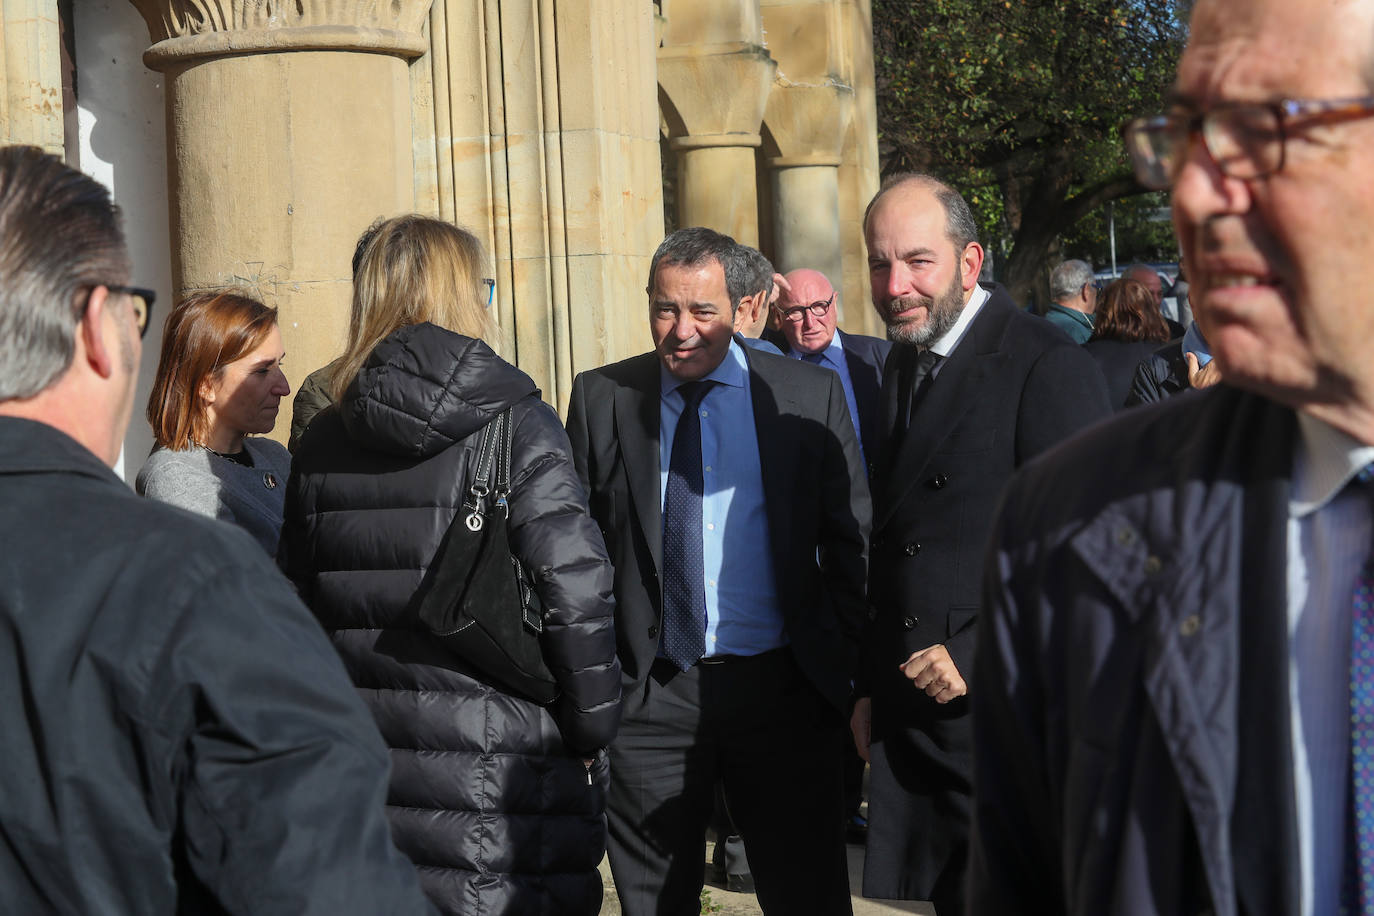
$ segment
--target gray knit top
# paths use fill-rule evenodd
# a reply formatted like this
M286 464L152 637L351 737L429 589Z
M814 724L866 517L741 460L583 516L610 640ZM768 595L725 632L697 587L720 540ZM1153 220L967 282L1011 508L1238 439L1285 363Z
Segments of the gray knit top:
M243 445L252 457L254 467L247 467L198 446L182 451L155 448L137 474L136 490L141 495L177 506L198 514L230 522L244 528L257 539L271 556L275 557L283 517L285 488L290 469L290 455L280 443L262 437L246 437Z

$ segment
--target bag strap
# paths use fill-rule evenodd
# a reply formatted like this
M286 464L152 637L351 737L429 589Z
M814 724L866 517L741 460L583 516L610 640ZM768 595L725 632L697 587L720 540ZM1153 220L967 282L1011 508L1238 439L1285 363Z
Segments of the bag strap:
M508 516L509 511L506 499L510 492L511 410L509 406L483 428L477 454L477 464L473 483L469 490L469 496L464 505L469 511L465 521L469 531L479 531L483 526L487 512L486 499L492 492L492 472L496 473L495 493L497 506Z

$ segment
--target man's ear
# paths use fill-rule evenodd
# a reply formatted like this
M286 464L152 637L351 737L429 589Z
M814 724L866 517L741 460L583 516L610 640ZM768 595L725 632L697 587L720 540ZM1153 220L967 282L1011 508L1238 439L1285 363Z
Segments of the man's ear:
M77 330L82 348L81 356L99 377L106 379L112 377L114 364L113 359L114 348L118 345L111 335L120 333L116 323L106 324L104 317L111 300L108 289L103 286L95 286L89 294L85 310Z
M744 295L740 300L733 314L733 326L735 331L741 331L752 323L754 315L754 296Z
M977 284L984 258L984 252L980 244L976 242L970 242L965 248L961 256L963 273L962 280L962 288L965 293L970 292Z

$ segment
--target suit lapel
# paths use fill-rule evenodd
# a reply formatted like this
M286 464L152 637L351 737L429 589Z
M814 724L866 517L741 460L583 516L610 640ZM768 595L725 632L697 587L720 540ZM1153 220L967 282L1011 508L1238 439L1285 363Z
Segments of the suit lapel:
M631 384L618 387L615 392L615 425L631 500L657 571L662 574L662 531L660 489L659 427L660 423L660 387L657 360L651 353L645 363L645 369Z
M855 401L860 415L856 419L859 425L862 443L867 457L871 461L874 456L866 454L874 448L871 440L879 402L880 392L876 366L868 362L858 353L851 349L851 340L841 332L837 331L840 336Z
M1245 611L1238 627L1240 658L1238 691L1236 801L1231 826L1235 881L1240 912L1257 916L1279 916L1299 910L1297 833L1291 741L1288 668L1287 563L1274 561L1287 555L1287 518L1291 471L1291 443L1296 435L1291 412L1265 404L1255 435L1247 441L1271 443L1271 447L1231 456L1238 467L1248 467L1242 512L1240 607Z
M784 414L796 415L799 409L792 386L780 383L766 360L755 360L752 352L745 350L750 376L750 390L765 502L775 566L775 570L782 570L781 559L786 553L782 546L791 528L791 515L795 497L794 488L796 457L798 453L797 424L783 421Z
M964 414L977 402L985 382L1005 362L1006 356L999 349L1008 316L994 293L975 318L964 338L939 368L938 374L920 402L911 408L911 422L895 445L896 451L887 462L885 477L880 486L881 500L875 500L874 530L888 519L919 480L932 455L959 423ZM897 391L895 401L889 396L886 401L895 406L894 422L899 430L901 426L901 407L911 397L911 392ZM895 348L887 363L907 367L914 360L915 350L902 346L900 358ZM884 379L910 379L910 372L887 373Z

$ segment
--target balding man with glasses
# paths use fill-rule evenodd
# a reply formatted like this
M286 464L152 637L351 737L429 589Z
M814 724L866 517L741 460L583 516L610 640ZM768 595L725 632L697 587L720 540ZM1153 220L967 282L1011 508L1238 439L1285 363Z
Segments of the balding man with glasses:
M843 332L837 326L839 311L836 292L824 273L803 267L783 275L787 283L775 308L781 333L787 344L787 355L831 369L839 375L870 477L872 473L871 463L877 454L881 432L881 381L891 343L882 339Z
M1193 309L1225 384L1101 425L1022 473L1007 492L988 557L979 655L974 667L975 803L970 913L1283 914L1374 913L1374 482L1374 309L1367 292L1374 278L1374 0L1315 5L1275 0L1198 0L1168 112L1126 124L1123 137L1142 185L1172 192L1174 222L1191 277Z

